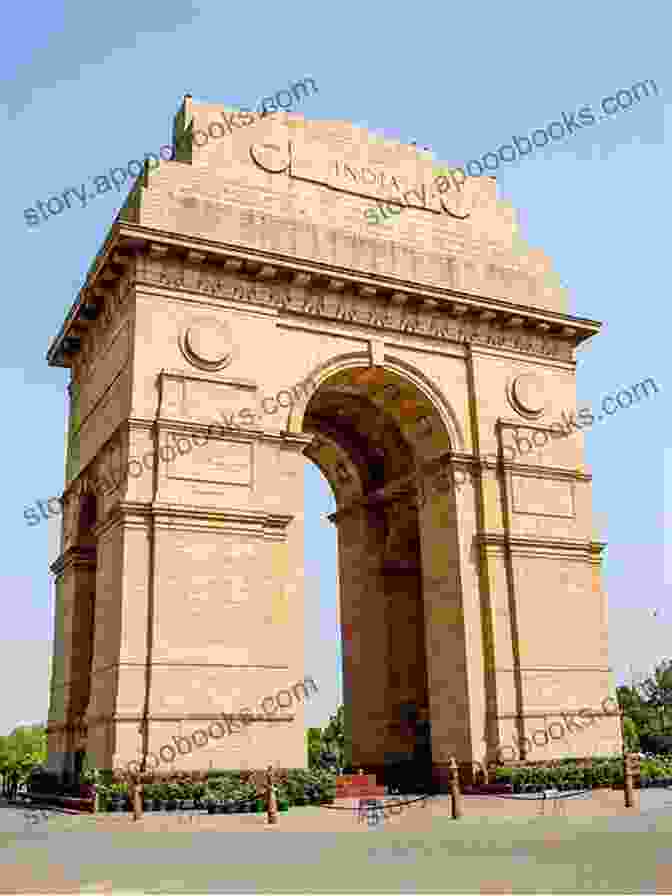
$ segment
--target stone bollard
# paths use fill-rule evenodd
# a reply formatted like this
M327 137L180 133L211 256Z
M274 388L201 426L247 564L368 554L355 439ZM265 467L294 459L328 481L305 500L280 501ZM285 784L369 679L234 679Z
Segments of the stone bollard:
M633 777L632 757L628 754L624 754L624 782L625 804L626 808L635 808L635 803Z
M269 765L267 771L267 818L268 824L277 824L278 820L278 814L276 790L273 781L273 770L271 765Z
M451 757L448 764L451 798L452 818L456 820L462 817L462 797L459 785L459 776L458 767L454 757Z
M132 808L134 821L138 821L142 816L142 785L140 779L134 775L130 776L128 785Z

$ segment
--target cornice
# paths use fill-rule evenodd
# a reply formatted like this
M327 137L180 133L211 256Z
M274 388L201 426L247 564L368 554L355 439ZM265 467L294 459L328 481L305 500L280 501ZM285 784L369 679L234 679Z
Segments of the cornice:
M57 577L63 574L65 570L72 567L81 568L88 568L95 567L96 563L96 549L92 547L72 546L57 558L49 567L51 572Z
M122 501L115 505L97 533L100 537L118 526L146 530L153 524L156 529L202 532L207 531L217 531L227 534L255 536L270 540L285 540L287 527L295 519L293 515L236 508L205 508L192 505Z
M553 357L558 355L533 347L529 339L550 334L556 338L556 349L563 345L576 347L600 330L599 322L465 292L454 288L438 288L387 275L370 275L336 265L296 258L276 252L176 234L138 225L116 222L95 259L83 288L47 354L49 365L69 367L71 355L79 350L79 333L86 332L90 313L96 314L109 298L108 286L117 284L129 268L149 250L155 260L168 259L174 264L190 265L195 269L204 264L217 265L229 275L241 273L252 283L284 285L287 301L268 301L240 293L239 300L252 304L280 305L289 313L324 316L324 297L314 294L315 290L331 294L350 289L364 303L375 297L382 305L368 308L368 318L359 320L355 309L338 314L336 318L377 328L386 328L387 308L402 305L410 311L402 316L401 331L451 341L468 341L475 346L495 348L521 345L520 350ZM177 292L232 298L218 291L217 282L201 281L199 274L186 286L184 276L159 278L156 283L147 278L135 271L137 283L144 282ZM420 319L432 313L443 316L445 311L455 320L444 317L444 323L467 322L474 332L462 338L462 331L445 336L445 325L429 331L420 327ZM483 328L487 331L493 324L502 327L491 337L476 338ZM514 328L526 334L509 340Z
M227 385L234 386L252 391L257 391L260 386L257 382L248 378L233 377L229 375L217 375L213 373L205 373L193 370L186 371L182 370L162 369L159 373L159 378L184 381L185 380L195 380L222 385Z
M484 465L492 468L501 467L505 472L530 478L534 477L542 479L552 479L569 481L592 482L592 474L585 473L576 469L527 464L508 460L500 458L499 463L492 461L486 461Z
M83 724L74 722L66 723L49 723L46 727L47 734L68 730L81 730L83 727L87 729L103 724L118 723L167 722L175 723L188 722L235 721L248 722L292 722L297 717L293 714L283 713L239 713L199 714L187 714L179 716L171 713L159 714L151 714L147 716L127 713L102 714L87 716Z
M601 556L606 544L592 541L553 537L511 535L503 532L480 532L475 536L477 544L486 552L510 550L511 554L533 557L556 557L561 556L566 559L583 561L599 564Z

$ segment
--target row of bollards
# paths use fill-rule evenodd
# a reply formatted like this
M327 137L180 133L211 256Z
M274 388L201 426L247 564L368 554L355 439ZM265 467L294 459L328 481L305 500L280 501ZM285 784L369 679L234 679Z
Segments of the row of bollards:
M459 820L463 815L462 794L460 789L458 765L454 757L450 757L448 764L449 788L451 799L451 815L453 820ZM624 754L624 791L626 808L635 808L634 778L639 772L639 758L630 754ZM278 824L278 813L277 792L274 782L273 766L269 765L266 772L265 798L268 824ZM129 795L133 812L133 820L137 822L142 816L142 779L140 775L130 773L127 777ZM99 794L95 792L94 813L99 811Z

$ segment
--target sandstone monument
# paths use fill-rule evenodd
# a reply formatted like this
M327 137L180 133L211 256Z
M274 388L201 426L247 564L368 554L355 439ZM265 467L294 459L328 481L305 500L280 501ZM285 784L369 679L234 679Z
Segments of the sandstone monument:
M591 511L591 477L584 464L582 435L554 438L552 424L576 405L575 350L599 331L599 323L567 314L567 297L546 256L519 237L514 210L497 198L495 179L481 176L439 195L430 154L345 123L277 112L221 139L191 140L221 118L224 107L194 103L187 95L175 119L176 158L144 171L112 226L48 355L50 365L71 368L71 412L61 554L56 563L56 630L48 730L50 767L70 775L86 752L95 767L112 768L214 724L225 713L248 720L242 731L176 757L175 768L301 767L307 764L302 703L264 710L263 698L304 679L304 596L304 458L317 463L335 494L346 716L351 763L372 775L403 762L423 767L444 790L449 759L454 754L466 779L472 762L492 760L503 743L520 742L531 759L611 753L621 748L618 722L600 703L613 692L607 652L607 613ZM529 738L583 707L589 722L543 744ZM409 207L373 226L364 215L366 208L404 193ZM517 432L541 446L523 457L507 450Z

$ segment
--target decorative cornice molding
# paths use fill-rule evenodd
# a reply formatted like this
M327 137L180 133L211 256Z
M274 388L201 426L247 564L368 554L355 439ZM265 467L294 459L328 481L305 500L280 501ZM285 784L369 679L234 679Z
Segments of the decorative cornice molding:
M533 557L549 557L556 558L560 555L565 559L582 561L599 564L602 551L606 547L603 543L565 538L536 536L532 537L526 536L512 535L502 532L479 532L475 537L477 543L483 551L498 551L510 550L512 554Z
M56 578L61 575L67 570L72 567L79 568L90 568L96 566L96 549L93 547L71 546L53 562L49 568Z
M233 508L205 508L192 505L176 505L164 503L148 503L129 501L122 501L114 506L101 528L99 538L115 527L146 529L153 524L158 529L201 532L206 531L218 531L225 534L255 536L268 540L285 540L287 528L294 518L292 515Z
M84 725L86 729L99 726L103 724L120 723L169 722L173 723L190 722L234 721L247 722L293 722L296 718L295 714L281 713L239 713L201 714L187 714L178 716L174 714L151 714L147 716L125 713L102 714L87 716ZM50 734L63 731L80 729L83 725L72 723L49 723L46 727L46 733Z
M127 267L134 271L137 282L223 298L240 299L283 308L289 312L340 319L381 329L390 329L453 342L466 342L473 345L505 348L573 362L573 347L598 332L601 323L461 291L428 286L385 275L372 275L322 262L310 261L259 249L175 235L152 228L116 222L86 281L92 288L106 265L112 265L110 280L125 279ZM63 341L73 327L86 329L87 321L80 313L87 289L83 290L46 356L51 366L69 366L72 362L63 355ZM231 288L232 264L247 275L246 288ZM353 294L349 308L339 295L343 283ZM398 294L410 299L408 312L394 302ZM162 250L149 257L140 253L147 245ZM446 330L463 316L474 318L457 328ZM274 279L283 282L280 300L272 284ZM326 296L339 298L330 315ZM173 253L192 254L191 263ZM312 285L326 293L322 296L312 294ZM193 261L194 251L206 261ZM552 330L557 334L550 340L545 337ZM495 329L493 322L497 320L503 325ZM537 331L532 339L529 335L530 329ZM224 274L222 264L230 269Z

